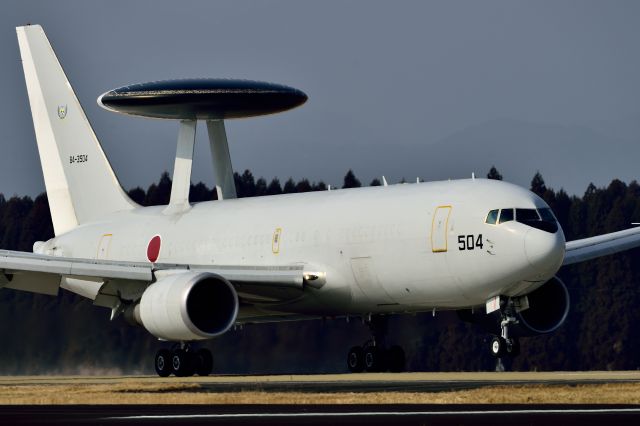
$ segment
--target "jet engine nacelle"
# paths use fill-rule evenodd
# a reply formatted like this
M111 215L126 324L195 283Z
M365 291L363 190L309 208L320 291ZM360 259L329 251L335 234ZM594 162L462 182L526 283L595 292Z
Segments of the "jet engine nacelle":
M558 277L554 277L537 289L526 295L529 308L515 313L518 323L510 325L509 332L511 336L530 336L549 333L554 331L564 323L568 315L570 304L569 294L565 285ZM492 334L500 331L500 315L499 311L487 315L482 309L474 313L470 310L459 310L458 314L461 320L481 326Z
M510 331L515 335L520 336L529 336L549 333L554 331L564 323L568 315L570 304L570 300L568 291L565 285L558 277L555 277L534 291L526 295L528 300L529 308L517 313L518 324L515 324Z
M162 278L147 288L143 294L139 304L134 309L133 315L136 320L153 335L159 338L171 341L188 341L209 339L225 333L235 322L238 312L239 306L237 294L233 286L224 278L216 274L208 273L185 272L170 275Z

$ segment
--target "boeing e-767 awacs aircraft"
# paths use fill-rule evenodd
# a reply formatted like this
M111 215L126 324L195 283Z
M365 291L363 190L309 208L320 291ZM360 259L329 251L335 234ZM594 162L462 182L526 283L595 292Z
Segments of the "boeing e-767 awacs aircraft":
M124 193L40 25L16 28L36 137L56 237L34 245L34 253L0 251L0 287L54 295L62 288L91 299L95 305L110 308L112 319L121 314L162 340L176 342L172 351L161 349L155 356L155 368L160 376L211 373L213 356L207 349L195 350L193 342L218 337L235 324L329 317L361 317L370 325L373 337L366 345L352 347L347 358L350 371L403 370L405 354L400 347L385 347L385 319L390 314L458 309L466 319L489 325L495 334L489 350L497 357L517 355L519 336L552 332L565 321L569 307L568 291L555 274L561 266L640 246L640 228L565 243L563 232L548 205L538 196L518 186L499 181L472 179L237 199L223 120L283 111L306 102L304 93L286 86L238 80L177 80L133 85L109 91L97 100L102 107L122 113L180 121L170 205L141 208ZM196 120L207 122L217 183L218 201L189 204L188 197Z

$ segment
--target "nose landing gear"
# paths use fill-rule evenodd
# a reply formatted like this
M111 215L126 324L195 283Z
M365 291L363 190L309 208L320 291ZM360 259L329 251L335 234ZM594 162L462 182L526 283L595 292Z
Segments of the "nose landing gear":
M501 358L508 357L513 358L520 354L520 346L518 338L509 336L509 326L518 323L518 321L514 314L514 307L510 300L504 304L504 308L501 308L500 336L494 336L490 344L490 351L493 356L497 358Z
M161 349L156 353L155 360L155 370L160 377L167 377L172 374L178 377L187 377L196 374L200 376L205 376L210 375L213 367L213 358L211 353L207 348L202 348L195 350L187 343L181 343L172 348L172 350L165 349Z

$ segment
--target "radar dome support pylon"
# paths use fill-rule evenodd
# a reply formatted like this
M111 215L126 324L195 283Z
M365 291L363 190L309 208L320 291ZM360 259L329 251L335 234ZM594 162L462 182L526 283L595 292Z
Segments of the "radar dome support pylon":
M227 139L225 125L223 120L207 120L207 128L216 182L215 186L218 200L237 198L234 176Z
M179 124L178 138L177 143L173 174L171 191L169 204L165 210L166 213L173 213L186 210L190 208L189 199L191 176L197 124L197 120L181 120Z
M169 204L165 210L167 214L180 213L190 208L189 198L194 150L197 125L197 120L180 120L170 199ZM234 175L229 151L224 122L223 120L206 120L211 152L216 181L215 186L218 200L232 199L237 197L234 179Z

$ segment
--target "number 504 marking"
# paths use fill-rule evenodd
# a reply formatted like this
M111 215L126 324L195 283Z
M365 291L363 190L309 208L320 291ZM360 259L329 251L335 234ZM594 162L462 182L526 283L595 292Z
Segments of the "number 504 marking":
M458 247L460 251L465 250L474 250L476 247L482 250L483 246L483 241L482 234L478 234L477 237L472 234L469 235L458 235Z

